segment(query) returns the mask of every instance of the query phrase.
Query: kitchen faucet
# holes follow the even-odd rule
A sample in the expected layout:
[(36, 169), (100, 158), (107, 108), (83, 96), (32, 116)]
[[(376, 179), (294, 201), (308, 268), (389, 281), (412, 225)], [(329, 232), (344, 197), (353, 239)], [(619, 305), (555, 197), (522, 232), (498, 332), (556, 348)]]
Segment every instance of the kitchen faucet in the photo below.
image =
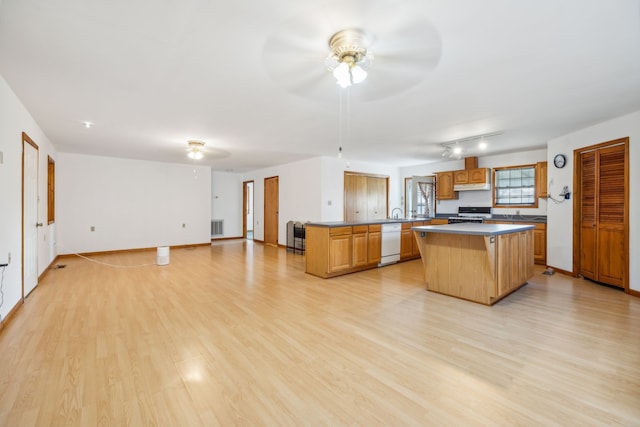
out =
[(402, 214), (402, 209), (398, 208), (394, 208), (391, 214), (392, 218), (397, 219), (399, 218), (398, 213), (394, 213), (396, 214), (393, 213), (397, 210)]

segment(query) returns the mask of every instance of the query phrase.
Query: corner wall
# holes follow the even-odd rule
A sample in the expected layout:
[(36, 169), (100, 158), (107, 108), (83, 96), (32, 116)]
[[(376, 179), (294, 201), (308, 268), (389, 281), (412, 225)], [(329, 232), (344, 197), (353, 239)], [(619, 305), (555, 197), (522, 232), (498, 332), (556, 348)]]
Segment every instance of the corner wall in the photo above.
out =
[[(636, 219), (640, 217), (640, 157), (640, 111), (601, 123), (549, 141), (547, 154), (549, 163), (548, 174), (549, 183), (554, 193), (565, 185), (573, 189), (573, 151), (579, 148), (597, 144), (629, 136), (629, 192), (630, 198), (629, 214), (630, 218), (629, 231), (629, 257), (630, 261), (629, 274), (630, 289), (640, 291), (640, 264), (634, 261), (640, 259), (640, 225)], [(573, 203), (554, 204), (550, 203), (548, 207), (547, 241), (548, 265), (572, 272), (573, 264)], [(567, 158), (567, 165), (561, 169), (553, 167), (553, 157), (559, 153), (565, 154)]]
[(169, 245), (184, 245), (210, 243), (211, 195), (211, 169), (206, 166), (196, 166), (64, 153), (59, 153), (57, 184), (59, 252), (63, 254), (145, 248)]
[(22, 153), (22, 132), (26, 133), (39, 146), (38, 171), (38, 190), (39, 196), (38, 221), (46, 225), (38, 229), (38, 275), (42, 274), (57, 255), (55, 250), (56, 224), (47, 225), (47, 160), (48, 156), (56, 160), (57, 156), (54, 147), (5, 80), (0, 75), (0, 151), (2, 155), (0, 166), (0, 263), (7, 263), (9, 251), (11, 255), (11, 262), (5, 269), (2, 287), (5, 299), (0, 309), (0, 315), (2, 319), (18, 304), (22, 297)]

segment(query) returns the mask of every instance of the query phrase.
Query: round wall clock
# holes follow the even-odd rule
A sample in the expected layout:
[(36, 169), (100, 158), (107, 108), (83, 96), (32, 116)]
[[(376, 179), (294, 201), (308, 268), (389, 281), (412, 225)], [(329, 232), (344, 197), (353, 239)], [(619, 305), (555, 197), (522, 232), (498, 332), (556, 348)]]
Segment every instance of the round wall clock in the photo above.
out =
[(554, 158), (554, 160), (553, 161), (556, 168), (563, 168), (566, 164), (566, 156), (562, 154), (557, 154)]

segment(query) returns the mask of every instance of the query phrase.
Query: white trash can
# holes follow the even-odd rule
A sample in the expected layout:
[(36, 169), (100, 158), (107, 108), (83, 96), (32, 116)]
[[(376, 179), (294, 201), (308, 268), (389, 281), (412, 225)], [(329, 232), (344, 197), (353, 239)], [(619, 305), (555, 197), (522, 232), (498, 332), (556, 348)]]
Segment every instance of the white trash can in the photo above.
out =
[(168, 246), (160, 246), (162, 247), (157, 247), (157, 265), (161, 266), (164, 265), (168, 265), (170, 260), (170, 247)]

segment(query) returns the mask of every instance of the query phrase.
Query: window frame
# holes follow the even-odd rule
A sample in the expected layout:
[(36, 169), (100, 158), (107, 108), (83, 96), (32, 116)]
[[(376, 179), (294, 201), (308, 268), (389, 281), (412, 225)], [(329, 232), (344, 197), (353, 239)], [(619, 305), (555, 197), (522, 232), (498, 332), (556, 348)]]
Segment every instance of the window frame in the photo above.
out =
[[(520, 208), (524, 209), (531, 208), (538, 208), (538, 197), (537, 174), (538, 172), (536, 164), (526, 164), (522, 165), (518, 165), (503, 167), (494, 167), (492, 172), (493, 176), (492, 204), (493, 208)], [(533, 175), (532, 179), (533, 181), (532, 187), (534, 192), (533, 197), (533, 203), (529, 204), (497, 204), (498, 184), (497, 176), (499, 171), (510, 170), (515, 169), (532, 169)], [(518, 188), (529, 188), (529, 186), (522, 186)]]

